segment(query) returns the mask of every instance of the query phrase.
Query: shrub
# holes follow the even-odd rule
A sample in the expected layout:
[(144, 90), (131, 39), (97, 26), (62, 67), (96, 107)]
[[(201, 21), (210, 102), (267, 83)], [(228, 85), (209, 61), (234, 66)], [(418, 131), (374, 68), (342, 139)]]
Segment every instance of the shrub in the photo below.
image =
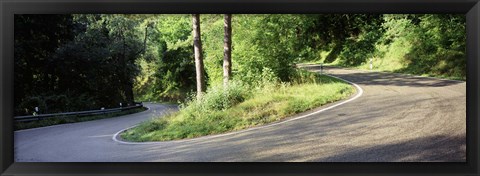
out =
[(190, 96), (190, 100), (186, 103), (181, 105), (182, 109), (190, 115), (195, 116), (195, 112), (207, 112), (219, 110), (224, 110), (243, 101), (248, 93), (241, 82), (237, 81), (230, 81), (227, 87), (223, 87), (223, 85), (218, 85), (211, 88), (198, 99), (194, 96)]

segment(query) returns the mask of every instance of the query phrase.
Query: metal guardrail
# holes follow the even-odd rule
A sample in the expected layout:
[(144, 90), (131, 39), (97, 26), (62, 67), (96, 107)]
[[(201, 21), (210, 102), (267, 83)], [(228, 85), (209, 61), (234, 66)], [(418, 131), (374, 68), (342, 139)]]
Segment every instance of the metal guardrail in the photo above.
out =
[(14, 120), (18, 122), (33, 121), (40, 120), (46, 118), (62, 116), (64, 117), (67, 116), (83, 116), (94, 115), (111, 113), (115, 112), (119, 112), (127, 110), (139, 108), (143, 107), (143, 103), (139, 103), (134, 106), (115, 108), (99, 110), (82, 111), (74, 112), (57, 113), (53, 114), (44, 114), (36, 115), (18, 116), (14, 117)]

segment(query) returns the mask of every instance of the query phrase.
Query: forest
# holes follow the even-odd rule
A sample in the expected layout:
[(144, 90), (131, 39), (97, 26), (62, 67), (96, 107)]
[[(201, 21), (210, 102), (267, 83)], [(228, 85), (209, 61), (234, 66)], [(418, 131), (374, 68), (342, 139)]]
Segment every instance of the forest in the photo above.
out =
[[(55, 113), (118, 107), (120, 103), (127, 105), (142, 101), (182, 104), (183, 108), (198, 106), (193, 101), (202, 101), (202, 106), (211, 104), (213, 109), (225, 109), (248, 99), (250, 95), (242, 91), (269, 87), (267, 83), (274, 83), (284, 87), (292, 84), (327, 79), (295, 68), (298, 63), (319, 63), (335, 66), (369, 69), (369, 63), (372, 59), (373, 70), (466, 80), (466, 41), (465, 16), (460, 14), (275, 14), (202, 14), (198, 15), (186, 14), (167, 15), (159, 14), (144, 15), (134, 14), (71, 14), (67, 15), (15, 15), (14, 88), (15, 115), (31, 115), (38, 106), (41, 113)], [(231, 21), (230, 45), (226, 40), (225, 24), (228, 15)], [(228, 83), (233, 86), (219, 97), (214, 92)], [(226, 51), (231, 60), (227, 70), (229, 77), (225, 78), (224, 62)], [(198, 90), (197, 73), (202, 72), (203, 86)], [(194, 35), (195, 16), (199, 25), (197, 39)], [(198, 92), (206, 92), (205, 96), (211, 99), (197, 99)], [(195, 59), (201, 59), (203, 63), (200, 71)], [(302, 111), (309, 108), (291, 110), (293, 113)], [(200, 49), (193, 46), (200, 44)]]

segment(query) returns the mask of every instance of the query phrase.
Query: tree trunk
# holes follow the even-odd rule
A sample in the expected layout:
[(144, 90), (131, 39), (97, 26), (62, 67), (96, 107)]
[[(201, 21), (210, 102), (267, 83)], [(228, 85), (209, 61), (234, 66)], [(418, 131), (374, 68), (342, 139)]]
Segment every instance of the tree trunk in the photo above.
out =
[(204, 74), (204, 68), (202, 52), (202, 48), (200, 28), (200, 23), (199, 14), (193, 14), (193, 40), (195, 59), (196, 72), (197, 92), (197, 98), (200, 98), (203, 93), (206, 89)]
[(231, 14), (225, 14), (224, 17), (224, 50), (223, 69), (223, 80), (224, 86), (228, 86), (228, 82), (231, 77), (231, 69), (232, 65), (231, 60), (231, 47), (232, 41), (231, 37), (232, 33), (231, 22)]

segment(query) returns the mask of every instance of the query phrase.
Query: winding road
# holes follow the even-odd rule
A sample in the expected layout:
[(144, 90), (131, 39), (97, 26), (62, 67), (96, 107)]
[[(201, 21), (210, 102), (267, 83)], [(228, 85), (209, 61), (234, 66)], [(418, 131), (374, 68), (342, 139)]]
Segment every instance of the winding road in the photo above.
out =
[[(15, 162), (162, 162), (183, 161), (196, 162), (239, 161), (346, 162), (370, 162), (433, 161), (466, 162), (466, 82), (410, 76), (407, 75), (336, 68), (325, 68), (324, 72), (357, 84), (363, 89), (363, 94), (348, 102), (312, 115), (307, 115), (343, 102), (334, 103), (292, 117), (286, 122), (220, 135), (203, 137), (187, 140), (134, 144), (116, 141), (114, 135), (120, 131), (138, 123), (176, 108), (172, 106), (153, 104), (145, 104), (150, 110), (139, 113), (113, 118), (25, 130), (15, 131)], [(317, 65), (305, 65), (304, 67), (313, 71), (320, 71)]]

